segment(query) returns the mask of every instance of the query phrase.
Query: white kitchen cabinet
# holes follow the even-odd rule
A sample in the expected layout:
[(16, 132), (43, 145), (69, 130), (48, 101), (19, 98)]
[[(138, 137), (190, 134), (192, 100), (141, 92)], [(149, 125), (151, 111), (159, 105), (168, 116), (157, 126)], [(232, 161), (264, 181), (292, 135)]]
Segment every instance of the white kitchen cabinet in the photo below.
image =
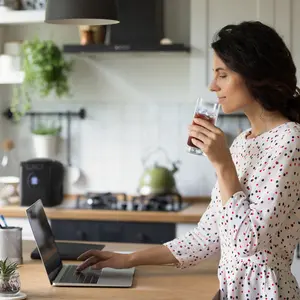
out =
[(285, 1), (277, 0), (263, 0), (251, 1), (229, 0), (222, 2), (218, 0), (191, 0), (191, 33), (190, 31), (191, 46), (194, 50), (191, 55), (190, 75), (191, 83), (191, 93), (194, 98), (198, 95), (200, 91), (208, 97), (212, 97), (209, 92), (205, 93), (212, 77), (212, 51), (210, 45), (214, 34), (225, 25), (237, 23), (244, 21), (258, 20), (275, 28), (283, 38), (290, 49), (295, 60), (296, 65), (300, 66), (300, 46), (297, 28), (300, 28), (300, 21), (298, 17), (300, 10), (300, 2), (297, 0), (289, 0)]

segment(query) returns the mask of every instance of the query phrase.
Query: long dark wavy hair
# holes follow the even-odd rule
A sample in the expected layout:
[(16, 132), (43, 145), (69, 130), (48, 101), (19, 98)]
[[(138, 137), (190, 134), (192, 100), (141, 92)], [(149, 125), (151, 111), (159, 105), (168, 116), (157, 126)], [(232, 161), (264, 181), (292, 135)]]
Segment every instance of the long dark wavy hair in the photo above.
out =
[(238, 24), (233, 24), (223, 27), (215, 36), (211, 46), (215, 52), (226, 65), (229, 68), (242, 76), (250, 93), (262, 106), (266, 111), (278, 111), (290, 120), (296, 122), (300, 123), (300, 91), (297, 86), (296, 69), (293, 59), (289, 50), (280, 36), (274, 29), (258, 21), (249, 21)]

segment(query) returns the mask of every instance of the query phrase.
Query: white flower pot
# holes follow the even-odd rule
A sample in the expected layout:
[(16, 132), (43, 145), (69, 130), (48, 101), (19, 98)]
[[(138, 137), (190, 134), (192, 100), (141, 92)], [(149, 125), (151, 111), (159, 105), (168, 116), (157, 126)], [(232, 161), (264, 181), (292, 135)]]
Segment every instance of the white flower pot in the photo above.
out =
[(58, 152), (58, 150), (59, 136), (47, 135), (39, 135), (33, 134), (33, 147), (35, 152), (35, 156), (38, 158), (50, 158), (54, 159)]

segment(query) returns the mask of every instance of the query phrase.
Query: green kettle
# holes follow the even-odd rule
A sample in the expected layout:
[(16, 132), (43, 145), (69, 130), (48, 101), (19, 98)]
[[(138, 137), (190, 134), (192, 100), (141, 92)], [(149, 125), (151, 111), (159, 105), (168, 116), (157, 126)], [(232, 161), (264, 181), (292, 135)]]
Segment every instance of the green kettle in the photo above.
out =
[[(151, 195), (158, 195), (178, 193), (175, 180), (174, 175), (178, 170), (179, 161), (171, 162), (165, 150), (159, 148), (149, 154), (142, 161), (145, 169), (140, 179), (138, 190), (138, 194), (146, 196)], [(148, 159), (153, 153), (158, 151), (162, 151), (165, 155), (168, 161), (172, 166), (171, 170), (166, 167), (159, 165), (156, 161), (152, 167), (146, 167), (146, 163)]]

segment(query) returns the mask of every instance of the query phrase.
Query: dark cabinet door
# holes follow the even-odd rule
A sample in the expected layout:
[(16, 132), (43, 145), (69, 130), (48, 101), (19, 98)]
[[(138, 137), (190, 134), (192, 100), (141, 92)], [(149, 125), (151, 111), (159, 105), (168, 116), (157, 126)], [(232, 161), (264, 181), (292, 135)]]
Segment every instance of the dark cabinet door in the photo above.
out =
[(111, 44), (128, 45), (128, 44), (143, 45), (157, 45), (164, 36), (163, 11), (163, 0), (153, 0), (149, 1), (133, 0), (117, 0), (118, 8), (118, 16), (121, 26), (111, 26), (110, 31), (110, 40)]
[(176, 232), (176, 228), (175, 224), (171, 223), (149, 223), (129, 222), (124, 224), (124, 237), (127, 239), (123, 242), (128, 242), (129, 241), (135, 243), (139, 243), (160, 244), (166, 242), (175, 238)]
[(93, 241), (135, 243), (139, 243), (160, 244), (175, 238), (175, 224), (171, 223), (155, 223), (133, 222), (102, 221), (86, 221), (64, 220), (51, 220), (51, 225), (54, 235), (57, 240)]
[(52, 220), (51, 223), (52, 230), (56, 240), (68, 240), (89, 241), (100, 241), (99, 232), (99, 224), (93, 221), (89, 222), (61, 220)]

